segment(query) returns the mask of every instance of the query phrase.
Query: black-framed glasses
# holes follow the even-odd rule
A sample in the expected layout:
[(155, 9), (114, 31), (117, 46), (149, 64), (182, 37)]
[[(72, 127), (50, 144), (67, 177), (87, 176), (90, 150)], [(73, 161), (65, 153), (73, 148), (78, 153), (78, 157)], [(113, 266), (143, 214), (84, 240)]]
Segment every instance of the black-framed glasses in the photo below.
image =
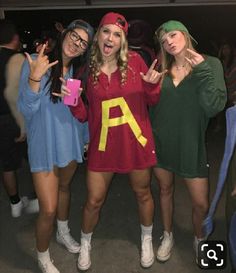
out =
[(79, 41), (79, 44), (82, 49), (85, 50), (87, 49), (89, 45), (87, 41), (81, 38), (81, 36), (79, 34), (72, 30), (72, 31), (69, 32), (69, 36), (72, 41), (75, 42)]

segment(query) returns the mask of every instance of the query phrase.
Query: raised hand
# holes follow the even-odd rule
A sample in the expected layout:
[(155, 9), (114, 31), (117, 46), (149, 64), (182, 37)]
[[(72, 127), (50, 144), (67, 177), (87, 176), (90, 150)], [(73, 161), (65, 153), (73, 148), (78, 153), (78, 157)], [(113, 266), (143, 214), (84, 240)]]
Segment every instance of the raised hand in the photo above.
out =
[(48, 70), (50, 68), (58, 63), (58, 60), (55, 61), (51, 63), (49, 63), (49, 60), (47, 55), (44, 55), (44, 50), (45, 52), (46, 45), (44, 44), (40, 50), (38, 55), (36, 59), (32, 59), (30, 55), (27, 53), (25, 53), (26, 56), (29, 63), (30, 69), (30, 73), (29, 78), (33, 80), (35, 80), (35, 82), (40, 81), (42, 77)]
[(141, 72), (140, 71), (141, 78), (145, 81), (149, 83), (155, 84), (159, 82), (164, 73), (166, 73), (166, 71), (159, 73), (156, 69), (155, 71), (156, 62), (157, 64), (157, 59), (155, 59), (149, 68), (149, 69), (146, 74), (145, 74)]
[(187, 49), (187, 50), (190, 55), (190, 57), (185, 57), (185, 58), (192, 67), (194, 67), (204, 61), (204, 59), (202, 55), (198, 53), (193, 50), (189, 49)]

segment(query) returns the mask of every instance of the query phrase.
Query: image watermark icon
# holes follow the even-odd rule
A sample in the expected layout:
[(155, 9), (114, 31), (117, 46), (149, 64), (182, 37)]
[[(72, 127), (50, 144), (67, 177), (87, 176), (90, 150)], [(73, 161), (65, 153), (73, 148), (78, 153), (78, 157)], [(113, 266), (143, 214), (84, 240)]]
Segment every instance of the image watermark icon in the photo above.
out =
[(198, 248), (198, 264), (200, 268), (205, 269), (222, 269), (226, 267), (227, 255), (227, 246), (226, 242), (222, 241), (203, 241), (199, 243)]

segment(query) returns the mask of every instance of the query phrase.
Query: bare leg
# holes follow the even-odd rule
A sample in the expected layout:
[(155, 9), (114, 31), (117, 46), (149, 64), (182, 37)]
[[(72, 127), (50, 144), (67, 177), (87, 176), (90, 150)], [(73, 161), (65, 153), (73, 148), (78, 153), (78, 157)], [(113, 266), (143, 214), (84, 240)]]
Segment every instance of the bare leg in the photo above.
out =
[(13, 196), (17, 194), (18, 194), (18, 189), (17, 185), (16, 176), (14, 171), (5, 171), (7, 172), (3, 172), (3, 183), (5, 188), (8, 195), (9, 196)]
[(87, 178), (87, 182), (88, 194), (86, 203), (84, 207), (83, 216), (82, 231), (85, 233), (92, 233), (98, 221), (99, 217), (100, 210), (104, 202), (110, 183), (112, 179), (113, 173), (103, 172), (95, 172), (88, 170)]
[(148, 226), (152, 225), (153, 222), (154, 206), (153, 200), (150, 188), (150, 169), (147, 169), (143, 170), (135, 170), (129, 173), (130, 183), (132, 188), (135, 193), (138, 204), (139, 211), (140, 223), (144, 225), (144, 226)]
[(185, 179), (186, 184), (190, 194), (192, 202), (192, 219), (195, 236), (198, 238), (203, 238), (204, 234), (202, 228), (202, 224), (207, 213), (208, 209), (208, 179), (206, 178), (195, 178), (191, 179)]
[(57, 219), (64, 221), (64, 220), (68, 220), (69, 211), (70, 205), (70, 187), (72, 178), (75, 172), (77, 167), (77, 163), (73, 160), (70, 164), (63, 168), (59, 168), (59, 187), (58, 198), (57, 215)]
[(153, 168), (155, 176), (156, 177), (160, 188), (160, 192), (159, 196), (160, 200), (160, 205), (161, 211), (164, 230), (170, 233), (172, 231), (173, 217), (173, 194), (174, 190), (173, 179), (174, 178), (173, 173), (170, 172), (161, 168)]
[(33, 179), (36, 193), (38, 197), (39, 203), (39, 214), (36, 225), (36, 246), (38, 251), (44, 252), (48, 249), (50, 240), (52, 234), (54, 221), (56, 213), (58, 197), (58, 170), (56, 167), (53, 171), (49, 172), (45, 172), (33, 173)]

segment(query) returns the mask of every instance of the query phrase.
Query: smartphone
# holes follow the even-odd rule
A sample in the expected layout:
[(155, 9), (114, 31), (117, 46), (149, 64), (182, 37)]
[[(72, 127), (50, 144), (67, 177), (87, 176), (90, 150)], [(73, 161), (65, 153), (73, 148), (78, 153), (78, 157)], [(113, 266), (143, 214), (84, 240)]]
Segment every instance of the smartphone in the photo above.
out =
[(63, 99), (63, 103), (66, 105), (77, 106), (79, 97), (81, 93), (81, 90), (79, 90), (81, 83), (81, 81), (76, 79), (68, 79), (66, 83), (66, 87), (71, 91), (71, 94), (69, 95), (65, 95)]

